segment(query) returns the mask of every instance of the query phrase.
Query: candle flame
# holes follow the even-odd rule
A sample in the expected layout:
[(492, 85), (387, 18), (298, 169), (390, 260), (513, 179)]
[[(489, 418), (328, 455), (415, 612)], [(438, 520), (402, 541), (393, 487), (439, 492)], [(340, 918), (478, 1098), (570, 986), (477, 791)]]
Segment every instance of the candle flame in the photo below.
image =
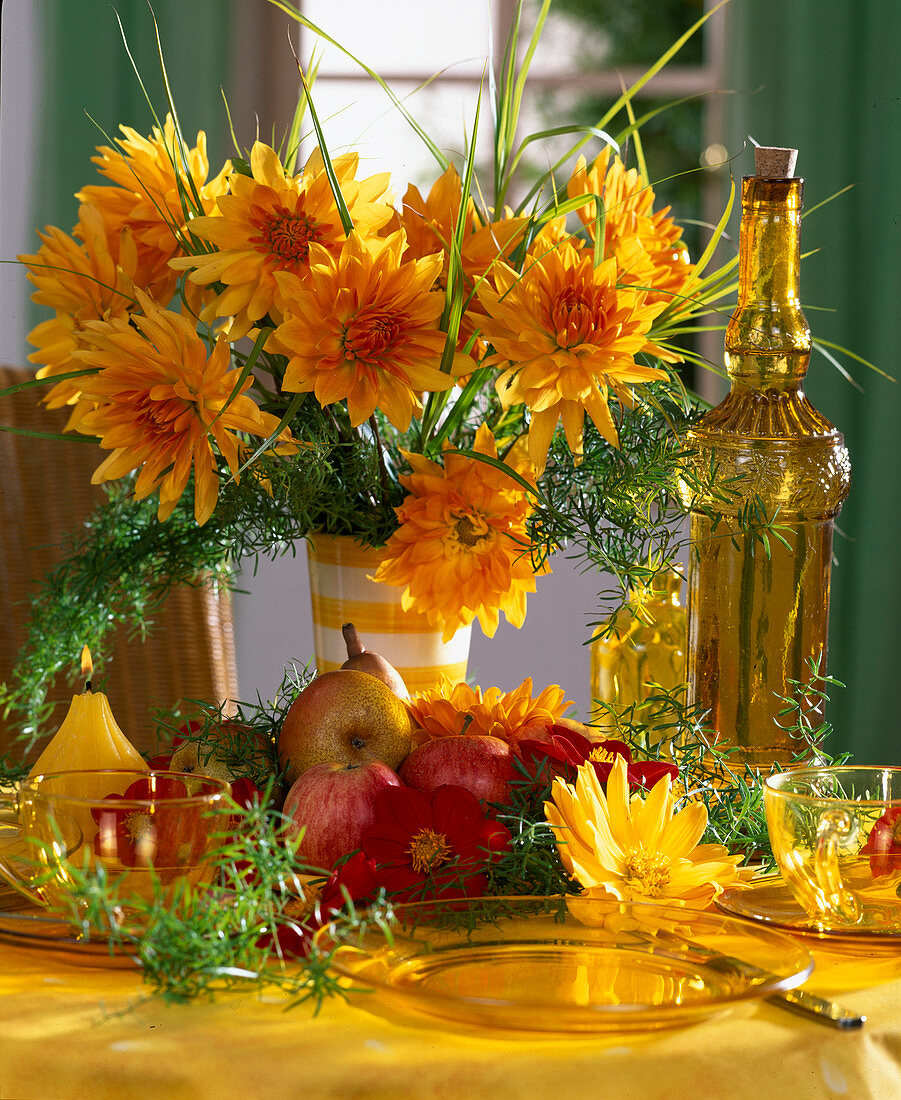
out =
[(90, 679), (93, 673), (93, 664), (91, 654), (88, 646), (84, 645), (81, 654), (81, 672), (83, 677)]

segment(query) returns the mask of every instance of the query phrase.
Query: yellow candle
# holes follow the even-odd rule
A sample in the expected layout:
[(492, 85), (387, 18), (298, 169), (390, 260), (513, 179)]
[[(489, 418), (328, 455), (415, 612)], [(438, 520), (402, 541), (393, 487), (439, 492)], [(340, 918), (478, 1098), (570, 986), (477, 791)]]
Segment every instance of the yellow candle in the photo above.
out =
[[(59, 729), (43, 751), (29, 774), (29, 779), (34, 775), (60, 771), (78, 770), (117, 769), (148, 770), (145, 761), (129, 741), (116, 722), (106, 693), (90, 691), (89, 682), (84, 692), (73, 697), (69, 710)], [(67, 795), (81, 797), (101, 797), (111, 791), (107, 779), (104, 791), (97, 787), (98, 777), (94, 777), (93, 783), (78, 790), (65, 790)], [(90, 653), (86, 646), (82, 655), (82, 671), (89, 678), (92, 672)]]

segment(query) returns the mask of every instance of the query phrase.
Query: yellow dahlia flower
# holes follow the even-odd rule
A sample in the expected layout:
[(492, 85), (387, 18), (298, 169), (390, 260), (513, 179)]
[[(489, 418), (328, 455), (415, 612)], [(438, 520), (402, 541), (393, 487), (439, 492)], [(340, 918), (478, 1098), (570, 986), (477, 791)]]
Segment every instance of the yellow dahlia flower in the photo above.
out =
[[(526, 595), (536, 589), (535, 575), (551, 572), (546, 561), (536, 568), (532, 562), (526, 524), (532, 508), (527, 492), (505, 472), (465, 455), (446, 454), (443, 466), (420, 455), (403, 452), (414, 473), (399, 479), (409, 493), (400, 507), (395, 509), (400, 525), (388, 541), (374, 579), (403, 588), (402, 606), (424, 613), (431, 624), (442, 626), (445, 642), (458, 630), (478, 618), (484, 633), (491, 638), (497, 629), (500, 610), (514, 626), (521, 626), (526, 614)], [(484, 423), (477, 431), (473, 451), (497, 459), (496, 440)], [(507, 457), (507, 463), (525, 478), (535, 483), (531, 464), (518, 444)]]
[[(131, 324), (122, 319), (88, 323), (77, 358), (99, 370), (82, 381), (83, 400), (96, 404), (80, 418), (78, 431), (99, 436), (101, 446), (112, 452), (94, 472), (92, 483), (117, 479), (139, 467), (134, 496), (140, 500), (159, 488), (159, 520), (167, 519), (186, 488), (193, 465), (194, 478), (194, 511), (198, 525), (207, 522), (218, 500), (219, 481), (213, 444), (234, 474), (240, 466), (241, 443), (236, 431), (266, 437), (277, 427), (278, 419), (261, 411), (243, 392), (228, 402), (241, 372), (230, 368), (230, 344), (221, 337), (211, 353), (190, 323), (180, 315), (162, 309), (138, 290), (138, 299), (144, 315), (132, 315)], [(248, 377), (241, 389), (246, 389), (253, 381)]]
[(225, 192), (231, 166), (228, 161), (216, 177), (207, 181), (209, 168), (205, 132), (198, 132), (195, 147), (189, 148), (178, 139), (173, 118), (168, 115), (162, 130), (155, 126), (148, 139), (130, 127), (120, 126), (123, 137), (116, 139), (119, 150), (104, 146), (97, 147), (98, 156), (92, 158), (100, 173), (114, 184), (85, 186), (76, 196), (81, 202), (90, 203), (99, 210), (105, 224), (111, 251), (118, 258), (118, 244), (124, 231), (133, 238), (137, 256), (136, 282), (158, 301), (167, 303), (174, 292), (178, 274), (168, 266), (171, 259), (182, 254), (177, 232), (184, 230), (187, 217), (179, 187), (206, 213), (212, 212), (217, 198)]
[(480, 687), (473, 688), (464, 682), (454, 684), (443, 676), (437, 687), (414, 696), (407, 704), (417, 730), (413, 736), (420, 742), (434, 738), (462, 734), (495, 736), (515, 747), (520, 733), (534, 723), (557, 720), (573, 704), (565, 698), (565, 691), (557, 685), (550, 685), (533, 698), (532, 678), (526, 678), (518, 688), (506, 693), (495, 687), (490, 687), (483, 693)]
[(608, 149), (604, 149), (589, 169), (581, 156), (567, 187), (568, 197), (590, 196), (576, 212), (593, 240), (595, 236), (597, 203), (594, 195), (600, 195), (603, 203), (604, 258), (615, 257), (620, 269), (620, 282), (653, 289), (650, 299), (667, 303), (680, 291), (692, 270), (687, 251), (681, 241), (682, 230), (669, 215), (670, 207), (654, 212), (655, 195), (652, 188), (635, 169), (626, 170), (618, 155), (610, 162)]
[(413, 414), (421, 413), (420, 391), (443, 391), (453, 387), (453, 375), (440, 371), (439, 365), (446, 337), (439, 327), (444, 297), (430, 291), (442, 263), (438, 255), (402, 263), (405, 236), (400, 231), (385, 238), (364, 238), (354, 231), (337, 257), (315, 243), (310, 248), (310, 273), (307, 279), (279, 271), (275, 277), (286, 305), (286, 319), (270, 337), (266, 347), (289, 357), (281, 388), (291, 392), (313, 392), (322, 406), (346, 399), (352, 426), (362, 424), (378, 407), (401, 432), (408, 428)]
[[(17, 257), (28, 269), (28, 278), (37, 288), (31, 300), (54, 309), (55, 316), (38, 324), (28, 335), (29, 341), (39, 349), (28, 356), (30, 361), (41, 365), (36, 377), (47, 378), (81, 369), (85, 366), (75, 358), (85, 324), (91, 321), (125, 318), (136, 307), (135, 286), (137, 259), (133, 239), (125, 234), (115, 256), (110, 250), (106, 229), (98, 209), (89, 205), (81, 205), (77, 230), (81, 242), (50, 225), (39, 236), (43, 243), (37, 253)], [(57, 383), (42, 400), (51, 408), (77, 403), (81, 392), (81, 378)]]
[(505, 405), (525, 404), (530, 411), (529, 452), (539, 474), (545, 467), (547, 453), (557, 424), (562, 421), (569, 448), (579, 461), (583, 452), (583, 424), (586, 411), (605, 440), (618, 447), (618, 434), (607, 403), (610, 388), (626, 403), (630, 398), (625, 384), (666, 377), (664, 371), (637, 363), (635, 356), (644, 351), (672, 360), (676, 358), (650, 342), (647, 335), (653, 320), (665, 307), (665, 303), (648, 304), (643, 292), (617, 286), (619, 272), (614, 258), (594, 267), (591, 249), (581, 249), (565, 241), (555, 247), (542, 243), (528, 259), (522, 276), (501, 263), (494, 270), (495, 290), (484, 284), (478, 293), (489, 316), (483, 323), (483, 335), (497, 352), (490, 361), (504, 368), (495, 385)]
[[(268, 313), (278, 323), (285, 307), (275, 273), (307, 274), (311, 245), (316, 244), (334, 256), (340, 252), (346, 237), (319, 151), (309, 161), (301, 174), (289, 178), (273, 149), (258, 141), (252, 147), (250, 163), (252, 177), (233, 172), (229, 182), (230, 193), (219, 198), (217, 215), (193, 219), (189, 227), (193, 235), (216, 246), (215, 252), (175, 259), (171, 266), (179, 270), (193, 269), (188, 279), (197, 285), (225, 284), (202, 310), (201, 319), (211, 321), (218, 317), (234, 317), (228, 333), (233, 341), (243, 336)], [(387, 172), (357, 182), (358, 154), (347, 154), (332, 162), (356, 231), (366, 237), (380, 230), (394, 214), (389, 200)]]
[(620, 901), (659, 903), (704, 910), (724, 888), (744, 880), (737, 866), (742, 857), (730, 855), (724, 845), (699, 843), (707, 825), (707, 809), (701, 802), (691, 802), (676, 815), (669, 775), (657, 782), (646, 795), (630, 794), (625, 757), (617, 757), (608, 778), (606, 795), (590, 763), (579, 767), (574, 786), (556, 778), (551, 786), (552, 800), (544, 804), (546, 818), (556, 834), (559, 855), (567, 871), (584, 887), (588, 898), (611, 896)]

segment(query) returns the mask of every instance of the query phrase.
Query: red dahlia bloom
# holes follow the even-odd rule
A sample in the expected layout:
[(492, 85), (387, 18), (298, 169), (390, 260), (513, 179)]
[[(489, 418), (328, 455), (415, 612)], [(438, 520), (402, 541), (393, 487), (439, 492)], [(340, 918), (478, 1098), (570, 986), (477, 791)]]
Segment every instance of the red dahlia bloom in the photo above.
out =
[(483, 894), (487, 888), (487, 867), (505, 852), (510, 842), (510, 833), (504, 826), (486, 817), (476, 797), (463, 788), (453, 785), (442, 785), (429, 794), (408, 787), (389, 787), (380, 792), (375, 803), (376, 823), (365, 832), (362, 843), (363, 855), (374, 861), (377, 885), (384, 887), (397, 901), (414, 901), (430, 897), (454, 898)]
[(550, 742), (527, 739), (520, 741), (518, 751), (523, 762), (531, 769), (536, 780), (546, 784), (558, 777), (574, 783), (578, 766), (590, 761), (600, 783), (605, 786), (616, 757), (624, 757), (627, 763), (627, 776), (630, 787), (649, 789), (667, 775), (675, 779), (679, 773), (675, 765), (651, 760), (633, 762), (628, 744), (613, 738), (594, 743), (576, 731), (554, 723), (549, 728)]
[(869, 855), (871, 871), (874, 877), (881, 877), (901, 870), (901, 808), (889, 808), (874, 824), (866, 842), (861, 849), (861, 854)]

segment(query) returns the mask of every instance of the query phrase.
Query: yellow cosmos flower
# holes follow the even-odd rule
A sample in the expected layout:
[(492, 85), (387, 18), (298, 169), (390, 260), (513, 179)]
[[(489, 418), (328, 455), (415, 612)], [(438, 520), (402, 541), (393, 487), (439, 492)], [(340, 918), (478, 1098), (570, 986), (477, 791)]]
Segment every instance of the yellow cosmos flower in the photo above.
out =
[(490, 687), (483, 693), (480, 687), (473, 688), (464, 682), (454, 684), (445, 676), (437, 686), (413, 697), (407, 704), (417, 730), (413, 736), (420, 742), (434, 738), (462, 734), (495, 736), (515, 746), (519, 734), (532, 724), (559, 718), (573, 704), (565, 699), (565, 691), (557, 685), (550, 685), (533, 698), (532, 678), (526, 678), (518, 688), (506, 693), (495, 687)]
[(565, 241), (554, 247), (543, 242), (528, 260), (521, 276), (504, 264), (496, 267), (494, 277), (497, 290), (483, 285), (479, 294), (489, 316), (483, 323), (483, 335), (496, 349), (492, 362), (505, 368), (495, 385), (504, 404), (525, 404), (530, 411), (529, 452), (539, 474), (544, 470), (548, 450), (557, 424), (562, 421), (569, 449), (581, 459), (584, 416), (586, 411), (605, 440), (618, 447), (618, 435), (607, 403), (611, 388), (624, 403), (631, 399), (625, 384), (666, 377), (664, 371), (637, 363), (635, 356), (644, 351), (673, 361), (675, 357), (650, 342), (647, 335), (653, 320), (665, 307), (665, 303), (648, 304), (644, 293), (617, 286), (618, 268), (612, 257), (594, 268), (591, 249), (581, 249)]
[[(90, 321), (124, 318), (136, 307), (135, 286), (137, 259), (133, 240), (125, 234), (115, 256), (109, 249), (106, 228), (98, 210), (90, 205), (80, 207), (77, 231), (81, 242), (50, 225), (40, 237), (43, 243), (37, 254), (18, 256), (28, 269), (28, 278), (37, 288), (31, 300), (54, 309), (55, 316), (38, 324), (28, 335), (29, 341), (39, 349), (28, 356), (30, 361), (42, 365), (36, 374), (40, 378), (51, 377), (81, 369), (85, 366), (75, 358), (85, 326)], [(51, 408), (77, 403), (81, 393), (81, 379), (58, 382), (42, 400)]]
[(421, 413), (420, 391), (442, 391), (452, 388), (457, 367), (448, 375), (438, 368), (446, 337), (438, 327), (444, 298), (430, 290), (440, 269), (440, 255), (403, 263), (404, 234), (400, 231), (385, 238), (363, 238), (354, 231), (337, 257), (318, 244), (310, 247), (310, 275), (305, 281), (289, 273), (277, 272), (275, 278), (286, 304), (286, 318), (269, 339), (266, 347), (289, 357), (282, 388), (291, 392), (313, 392), (322, 406), (346, 399), (352, 426), (362, 424), (378, 406), (400, 432), (408, 428), (413, 414)]
[(567, 187), (569, 197), (592, 196), (576, 211), (593, 241), (596, 228), (597, 195), (601, 196), (603, 204), (604, 258), (615, 258), (621, 270), (620, 282), (652, 289), (651, 301), (662, 300), (667, 303), (680, 291), (692, 269), (687, 250), (681, 242), (682, 230), (669, 215), (670, 207), (654, 212), (655, 192), (635, 169), (626, 170), (618, 155), (610, 162), (608, 149), (604, 149), (589, 169), (584, 158), (580, 158)]
[(111, 252), (118, 259), (118, 244), (124, 231), (133, 238), (137, 255), (136, 281), (156, 300), (167, 303), (174, 292), (177, 275), (168, 265), (171, 258), (182, 254), (176, 230), (184, 230), (186, 218), (179, 187), (198, 201), (204, 212), (211, 213), (219, 196), (225, 193), (230, 165), (228, 161), (215, 178), (207, 180), (209, 168), (205, 132), (198, 132), (195, 146), (189, 149), (178, 137), (173, 119), (168, 115), (162, 130), (155, 126), (150, 137), (146, 138), (130, 127), (119, 126), (123, 137), (116, 139), (117, 150), (104, 146), (97, 147), (98, 156), (92, 158), (100, 173), (114, 184), (85, 186), (76, 196), (80, 201), (94, 205), (100, 212), (106, 226)]
[[(374, 579), (404, 588), (401, 605), (424, 613), (432, 625), (443, 627), (444, 641), (449, 640), (456, 630), (478, 618), (484, 633), (491, 638), (497, 629), (500, 610), (514, 626), (521, 626), (526, 614), (526, 595), (536, 589), (535, 575), (551, 572), (547, 561), (536, 569), (531, 560), (526, 522), (533, 508), (521, 486), (502, 471), (469, 456), (446, 454), (443, 466), (420, 455), (403, 452), (414, 473), (399, 480), (409, 494), (396, 512), (400, 525), (388, 541)], [(496, 459), (496, 440), (484, 423), (477, 432), (473, 450)], [(534, 484), (532, 466), (518, 445), (509, 454), (506, 463)]]
[(742, 857), (730, 855), (724, 845), (699, 843), (707, 825), (707, 809), (701, 802), (692, 802), (676, 815), (669, 776), (655, 784), (645, 798), (636, 793), (630, 797), (625, 757), (616, 758), (604, 792), (590, 763), (579, 768), (574, 786), (557, 779), (552, 783), (552, 800), (544, 804), (546, 818), (555, 831), (560, 858), (568, 872), (585, 888), (588, 898), (611, 896), (620, 901), (655, 902), (693, 909), (705, 909), (724, 888), (743, 881), (745, 875), (736, 867)]
[[(193, 269), (188, 280), (201, 286), (219, 282), (226, 287), (205, 306), (200, 318), (208, 322), (218, 317), (234, 317), (228, 333), (233, 341), (240, 338), (269, 313), (277, 323), (283, 317), (284, 305), (275, 273), (307, 274), (311, 245), (316, 244), (335, 256), (340, 252), (346, 237), (319, 151), (312, 156), (300, 176), (288, 177), (274, 149), (256, 141), (252, 149), (250, 163), (252, 178), (235, 172), (229, 179), (230, 193), (219, 198), (217, 215), (193, 219), (190, 228), (194, 235), (216, 246), (216, 252), (176, 259), (171, 265), (178, 270)], [(395, 213), (389, 204), (388, 173), (357, 181), (358, 154), (347, 154), (332, 163), (356, 230), (366, 237), (381, 229)]]
[(92, 483), (114, 480), (140, 467), (134, 494), (139, 500), (159, 488), (159, 520), (168, 518), (185, 489), (193, 466), (194, 478), (194, 511), (198, 525), (207, 522), (218, 500), (219, 482), (213, 444), (234, 474), (240, 466), (240, 443), (236, 431), (266, 437), (277, 427), (278, 419), (261, 411), (243, 392), (228, 403), (241, 371), (230, 368), (230, 345), (221, 337), (211, 353), (186, 318), (157, 306), (138, 290), (143, 316), (133, 315), (131, 324), (121, 319), (87, 324), (83, 349), (75, 353), (82, 362), (98, 368), (98, 374), (84, 378), (83, 398), (96, 406), (81, 417), (78, 430), (99, 436), (101, 447), (113, 451), (94, 472)]

